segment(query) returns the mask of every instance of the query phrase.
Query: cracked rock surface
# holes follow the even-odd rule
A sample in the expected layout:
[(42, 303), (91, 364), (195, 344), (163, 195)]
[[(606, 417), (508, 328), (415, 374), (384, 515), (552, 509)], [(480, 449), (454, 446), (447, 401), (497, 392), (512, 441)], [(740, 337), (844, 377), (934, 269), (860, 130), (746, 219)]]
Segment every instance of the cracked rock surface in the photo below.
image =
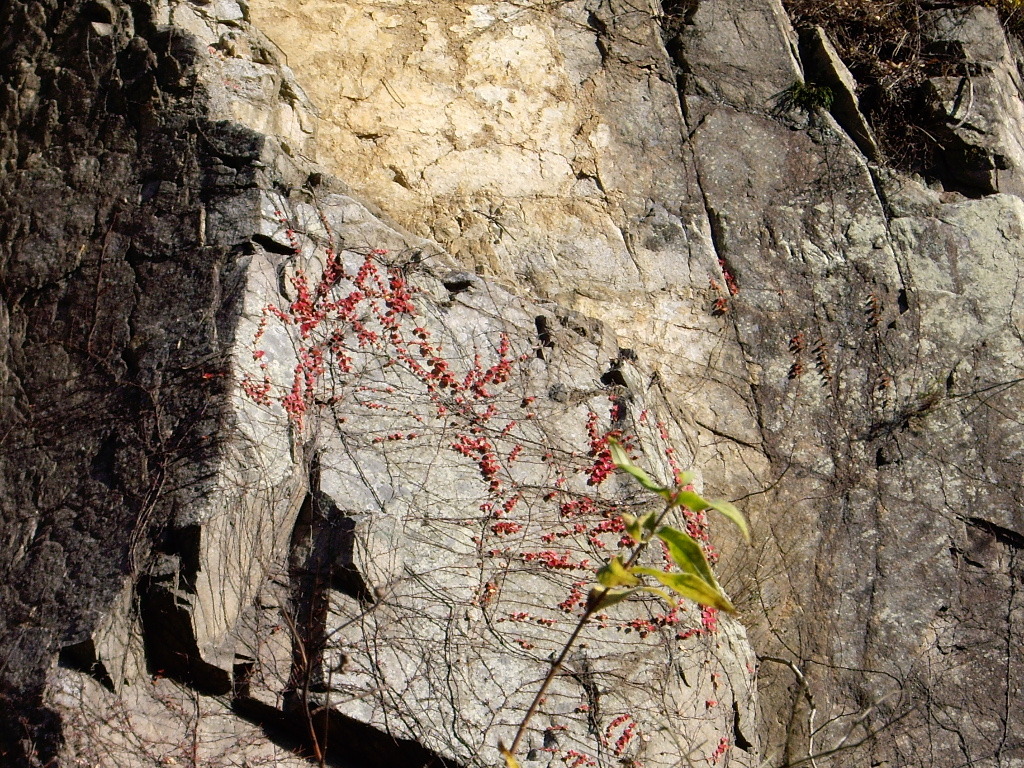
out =
[[(715, 526), (721, 581), (742, 611), (740, 620), (662, 611), (653, 601), (617, 606), (587, 632), (548, 697), (523, 750), (524, 766), (739, 765), (1013, 766), (1021, 761), (1022, 346), (1021, 47), (988, 7), (932, 8), (921, 18), (927, 44), (962, 58), (962, 74), (929, 81), (936, 136), (948, 150), (941, 180), (908, 179), (880, 163), (848, 77), (825, 39), (816, 44), (847, 92), (835, 112), (779, 113), (776, 95), (823, 64), (803, 49), (780, 1), (708, 0), (645, 6), (611, 0), (552, 3), (42, 1), (0, 6), (0, 242), (0, 760), (5, 765), (302, 765), (319, 752), (326, 764), (359, 766), (494, 765), (562, 637), (589, 578), (578, 558), (600, 558), (609, 532), (575, 527), (580, 503), (635, 504), (625, 480), (591, 486), (595, 429), (634, 432), (640, 463), (664, 474), (668, 444), (710, 495), (734, 498), (753, 519), (754, 547), (737, 547)], [(408, 338), (440, 343), (462, 382), (509, 359), (508, 379), (439, 395), (413, 364), (351, 339), (353, 375), (327, 375), (310, 388), (301, 420), (288, 396), (309, 369), (309, 337), (278, 318), (300, 306), (303, 274), (316, 282), (337, 253), (350, 285), (372, 249), (381, 274), (414, 287)], [(498, 488), (481, 437), (505, 463)], [(381, 319), (365, 304), (360, 323)]]
[[(475, 5), (296, 4), (261, 1), (252, 6), (323, 106), (322, 157), (398, 219), (499, 278), (606, 320), (657, 370), (686, 416), (695, 463), (761, 514), (762, 549), (735, 572), (749, 599), (746, 616), (758, 654), (797, 665), (810, 689), (784, 663), (762, 662), (760, 680), (766, 751), (779, 764), (855, 743), (873, 765), (1001, 764), (1020, 758), (1020, 580), (1019, 364), (1021, 349), (1019, 221), (1020, 41), (1003, 31), (993, 8), (964, 6), (926, 10), (920, 24), (925, 46), (960, 63), (926, 88), (940, 142), (942, 183), (928, 187), (880, 167), (847, 74), (834, 115), (778, 115), (773, 98), (800, 77), (843, 78), (842, 62), (817, 55), (828, 39), (801, 48), (780, 3), (698, 1), (651, 7), (603, 2)], [(437, 170), (477, 150), (494, 155), (449, 177)], [(312, 29), (324, 48), (294, 47), (288, 41)], [(557, 152), (564, 170), (542, 172), (542, 152)], [(582, 237), (573, 229), (583, 206), (593, 216)], [(429, 50), (443, 52), (438, 70), (421, 66)], [(356, 23), (332, 23), (337, 14), (374, 28), (367, 36)], [(422, 162), (416, 148), (428, 145), (442, 149)], [(539, 176), (549, 181), (540, 193), (525, 186)], [(488, 150), (458, 142), (468, 131)]]

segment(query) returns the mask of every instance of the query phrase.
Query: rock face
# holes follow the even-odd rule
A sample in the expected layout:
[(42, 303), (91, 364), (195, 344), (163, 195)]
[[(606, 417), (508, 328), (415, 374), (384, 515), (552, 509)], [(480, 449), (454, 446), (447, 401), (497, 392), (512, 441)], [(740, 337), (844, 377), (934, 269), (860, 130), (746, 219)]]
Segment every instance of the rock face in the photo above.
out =
[(929, 96), (943, 141), (947, 144), (950, 181), (973, 194), (1007, 193), (1021, 196), (1020, 170), (1024, 155), (1018, 124), (1022, 116), (1021, 75), (1017, 65), (1022, 53), (1019, 39), (1002, 33), (999, 19), (994, 8), (977, 7), (930, 10), (922, 19), (922, 38), (933, 52), (953, 57), (960, 65), (956, 74), (928, 79)]
[[(877, 762), (927, 764), (1006, 759), (1014, 751), (1012, 713), (1020, 688), (996, 679), (1012, 668), (1020, 640), (1013, 557), (1021, 522), (1016, 501), (975, 502), (991, 493), (1018, 494), (1019, 479), (998, 480), (977, 446), (1015, 433), (976, 399), (989, 386), (1016, 404), (1014, 289), (985, 275), (1016, 275), (1016, 198), (967, 199), (940, 194), (868, 164), (861, 151), (877, 156), (852, 97), (835, 103), (837, 126), (828, 116), (773, 118), (774, 97), (804, 73), (851, 88), (825, 39), (799, 48), (780, 5), (698, 2), (648, 9), (569, 3), (558, 7), (419, 6), (255, 4), (254, 15), (280, 42), (323, 109), (322, 156), (391, 214), (499, 277), (608, 320), (655, 364), (688, 415), (697, 462), (762, 506), (767, 545), (748, 569), (749, 611), (766, 615), (755, 640), (762, 657), (763, 724), (780, 762), (864, 740)], [(938, 134), (950, 138), (944, 177), (951, 190), (1013, 192), (1021, 100), (1014, 86), (1017, 41), (1003, 35), (993, 10), (972, 8), (929, 11), (921, 23), (926, 42), (961, 60), (966, 76), (932, 80)], [(557, 236), (583, 204), (595, 215), (585, 241), (589, 263), (580, 271), (580, 237)], [(547, 150), (576, 173), (549, 173), (543, 192), (522, 187)], [(986, 580), (991, 616), (968, 642), (951, 641), (948, 635), (978, 624), (977, 579)], [(978, 566), (961, 559), (982, 534), (999, 559)], [(798, 665), (815, 699), (813, 722), (799, 681), (779, 659)], [(488, 163), (461, 165), (456, 177), (441, 171), (474, 153), (490, 153)], [(291, 36), (311, 30), (322, 46), (293, 46)], [(974, 679), (985, 692), (972, 704), (961, 681)], [(578, 170), (592, 163), (597, 186), (584, 187)], [(488, 132), (476, 148), (458, 137)], [(964, 675), (953, 685), (938, 668)], [(1008, 444), (991, 455), (1013, 456)], [(781, 702), (791, 686), (792, 710)]]
[[(1013, 765), (1024, 759), (1021, 711), (1021, 311), (1018, 292), (1024, 213), (1020, 192), (1019, 46), (988, 8), (929, 9), (920, 22), (927, 44), (962, 59), (963, 74), (930, 81), (937, 136), (949, 152), (941, 188), (881, 167), (847, 73), (820, 31), (797, 38), (780, 1), (708, 0), (643, 7), (613, 1), (524, 4), (260, 3), (235, 4), (48, 2), (3, 7), (3, 96), (0, 356), (3, 585), (0, 592), (0, 755), (15, 764), (303, 764), (300, 753), (350, 765), (493, 765), (578, 613), (591, 570), (616, 545), (615, 510), (641, 501), (630, 484), (602, 476), (603, 437), (612, 429), (634, 436), (640, 462), (666, 476), (671, 461), (695, 468), (710, 493), (738, 499), (755, 520), (755, 547), (736, 547), (717, 529), (723, 582), (742, 609), (741, 624), (643, 601), (617, 606), (584, 634), (528, 735), (524, 765), (731, 764)], [(810, 73), (844, 91), (828, 112), (781, 113), (776, 96)]]
[[(643, 506), (632, 487), (608, 477), (606, 433), (632, 434), (642, 464), (693, 463), (669, 404), (630, 351), (618, 347), (611, 329), (568, 308), (515, 295), (464, 270), (430, 243), (387, 224), (302, 155), (312, 151), (311, 109), (272, 44), (248, 25), (242, 5), (11, 8), (8, 27), (23, 33), (10, 52), (5, 177), (4, 515), (3, 756), (7, 764), (220, 764), (239, 752), (249, 764), (301, 762), (301, 752), (333, 763), (493, 765), (579, 612), (596, 564), (623, 535), (612, 506)], [(757, 759), (753, 659), (741, 625), (692, 610), (669, 611), (642, 600), (594, 623), (580, 637), (524, 742), (525, 759), (581, 765), (627, 759), (668, 766), (684, 755), (720, 757), (732, 745), (742, 765)], [(342, 326), (325, 327), (332, 356), (349, 347), (357, 357), (314, 374), (301, 286), (320, 277), (337, 252), (354, 307)], [(382, 301), (409, 321), (400, 327), (374, 311)], [(375, 332), (386, 346), (362, 345)], [(398, 300), (400, 280), (413, 291)]]
[(156, 26), (149, 9), (110, 4), (39, 3), (4, 6), (2, 193), (3, 219), (0, 379), (4, 430), (2, 454), (3, 633), (0, 750), (12, 764), (27, 752), (48, 760), (60, 742), (60, 729), (51, 711), (42, 706), (45, 673), (58, 650), (88, 666), (94, 653), (92, 635), (150, 549), (150, 542), (173, 513), (163, 488), (189, 488), (210, 469), (212, 439), (220, 416), (215, 395), (224, 382), (202, 374), (218, 370), (219, 338), (229, 337), (236, 322), (235, 255), (204, 238), (203, 208), (222, 191), (244, 189), (263, 137), (243, 137), (230, 125), (211, 122), (195, 106), (195, 65), (206, 52), (190, 38)]
[[(269, 675), (265, 614), (254, 616), (248, 695), (267, 706), (284, 690), (287, 708), (328, 712), (328, 731), (349, 757), (375, 763), (388, 742), (364, 734), (368, 725), (399, 740), (387, 762), (435, 759), (465, 765), (499, 763), (495, 745), (513, 732), (545, 671), (546, 659), (566, 642), (585, 595), (590, 562), (601, 561), (623, 536), (608, 504), (644, 507), (631, 486), (608, 479), (600, 442), (610, 429), (635, 436), (649, 463), (682, 439), (659, 392), (601, 324), (549, 303), (537, 305), (439, 261), (420, 245), (412, 256), (423, 261), (391, 272), (376, 309), (367, 297), (386, 281), (375, 260), (346, 249), (340, 256), (342, 315), (314, 328), (321, 310), (302, 307), (303, 277), (331, 271), (327, 242), (315, 247), (316, 229), (348, 243), (359, 237), (386, 245), (396, 237), (345, 194), (322, 194), (294, 267), (291, 325), (279, 325), (277, 312), (253, 315), (256, 352), (247, 363), (254, 387), (270, 386), (268, 399), (241, 403), (247, 424), (271, 424), (278, 402), (296, 418), (294, 388), (281, 388), (274, 368), (287, 359), (321, 360), (320, 330), (337, 344), (339, 329), (350, 343), (324, 371), (344, 369), (346, 376), (325, 373), (308, 408), (298, 408), (311, 457), (308, 496), (298, 516), (287, 566), (300, 654), (285, 677)], [(673, 765), (683, 744), (707, 757), (723, 740), (742, 739), (751, 761), (755, 724), (751, 675), (753, 659), (739, 626), (725, 620), (717, 632), (708, 613), (662, 610), (649, 603), (602, 617), (586, 630), (547, 699), (525, 747), (528, 761), (641, 760), (648, 764)], [(269, 441), (288, 425), (249, 436), (268, 466), (287, 463), (289, 446)], [(278, 293), (272, 260), (254, 292), (254, 310)], [(652, 705), (649, 691), (662, 692)]]

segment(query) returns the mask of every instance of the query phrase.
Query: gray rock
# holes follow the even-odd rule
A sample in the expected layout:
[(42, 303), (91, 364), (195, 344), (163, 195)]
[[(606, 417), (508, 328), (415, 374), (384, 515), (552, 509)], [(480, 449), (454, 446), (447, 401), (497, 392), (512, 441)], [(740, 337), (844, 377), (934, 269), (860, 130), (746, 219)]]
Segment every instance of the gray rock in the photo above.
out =
[[(922, 18), (928, 44), (958, 57), (964, 74), (930, 81), (945, 163), (944, 190), (872, 165), (825, 114), (800, 124), (771, 116), (773, 97), (805, 74), (781, 3), (696, 2), (668, 13), (621, 4), (565, 3), (538, 20), (532, 9), (453, 11), (472, 45), (493, 33), (502, 56), (527, 43), (561, 67), (556, 107), (583, 93), (595, 119), (550, 133), (572, 139), (514, 179), (515, 195), (494, 186), (441, 200), (475, 179), (474, 157), (513, 167), (522, 147), (453, 135), (450, 163), (394, 162), (389, 199), (361, 201), (314, 162), (314, 113), (275, 45), (249, 26), (245, 4), (80, 5), (45, 2), (0, 10), (11, 40), (0, 63), (0, 221), (0, 563), (0, 750), (12, 765), (294, 761), (242, 718), (278, 732), (331, 734), (335, 758), (351, 764), (497, 764), (496, 740), (508, 737), (572, 618), (556, 606), (587, 573), (540, 565), (563, 555), (600, 557), (586, 533), (567, 532), (563, 503), (595, 493), (599, 503), (635, 503), (635, 488), (621, 480), (587, 486), (588, 421), (638, 431), (638, 460), (664, 474), (662, 432), (713, 494), (740, 497), (754, 519), (755, 547), (747, 551), (722, 535), (721, 579), (744, 613), (707, 634), (693, 608), (675, 625), (650, 629), (655, 603), (629, 603), (586, 631), (528, 735), (525, 764), (574, 765), (576, 749), (601, 763), (777, 765), (841, 760), (874, 765), (1008, 765), (1020, 759), (1021, 399), (1021, 249), (1019, 47), (987, 8), (929, 10)], [(353, 374), (333, 370), (313, 391), (301, 425), (282, 408), (307, 339), (265, 309), (301, 301), (301, 275), (319, 276), (332, 245), (352, 275), (373, 248), (416, 287), (417, 319), (465, 377), (475, 355), (491, 366), (503, 332), (516, 354), (515, 376), (479, 400), (521, 416), (514, 427), (468, 416), (452, 390), (434, 398), (408, 360), (353, 345)], [(421, 100), (389, 82), (381, 92), (400, 109), (415, 108), (423, 146), (462, 102)], [(427, 230), (451, 243), (451, 256), (383, 216), (421, 194)], [(821, 44), (847, 103), (838, 118), (851, 137), (863, 128), (843, 64)], [(500, 495), (465, 442), (484, 435), (504, 461)], [(416, 23), (416, 42), (449, 43), (457, 25)], [(398, 39), (407, 30), (397, 9), (366, 16)], [(502, 519), (480, 506), (509, 500), (508, 487), (524, 496)], [(386, 132), (356, 139), (391, 151)], [(628, 411), (612, 418), (609, 394)], [(630, 722), (639, 730), (616, 754)]]
[(1023, 83), (1016, 63), (1020, 56), (1020, 43), (1004, 34), (995, 9), (977, 6), (972, 8), (935, 10), (923, 14), (922, 34), (927, 43), (944, 54), (962, 62), (962, 72), (952, 76), (929, 78), (927, 97), (940, 122), (937, 128), (949, 149), (941, 170), (951, 184), (970, 192), (1024, 194), (1020, 176), (1024, 153), (1018, 125), (1024, 116)]
[(881, 160), (881, 153), (870, 126), (861, 112), (857, 92), (857, 84), (852, 74), (841, 59), (825, 31), (819, 26), (808, 32), (800, 41), (805, 51), (801, 54), (807, 68), (819, 81), (832, 89), (833, 101), (829, 111), (866, 156), (873, 161)]

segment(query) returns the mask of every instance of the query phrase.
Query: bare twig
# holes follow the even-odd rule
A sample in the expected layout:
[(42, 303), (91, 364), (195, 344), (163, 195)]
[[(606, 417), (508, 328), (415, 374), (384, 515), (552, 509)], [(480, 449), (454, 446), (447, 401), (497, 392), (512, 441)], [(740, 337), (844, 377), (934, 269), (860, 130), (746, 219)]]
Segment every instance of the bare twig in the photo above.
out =
[(805, 676), (797, 664), (790, 660), (772, 656), (759, 656), (757, 660), (777, 663), (789, 667), (794, 674), (802, 690), (809, 707), (808, 729), (809, 733), (808, 740), (808, 759), (813, 768), (817, 768), (815, 760), (817, 756), (814, 752), (814, 743), (815, 733), (814, 722), (817, 711), (813, 696), (811, 692)]

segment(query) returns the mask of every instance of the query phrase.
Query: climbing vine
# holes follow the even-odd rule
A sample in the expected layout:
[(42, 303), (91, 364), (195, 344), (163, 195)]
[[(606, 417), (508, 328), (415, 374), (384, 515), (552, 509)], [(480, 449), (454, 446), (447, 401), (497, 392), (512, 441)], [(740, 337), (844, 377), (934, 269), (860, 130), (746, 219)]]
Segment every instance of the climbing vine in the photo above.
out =
[[(539, 404), (526, 385), (531, 365), (545, 353), (540, 344), (516, 350), (508, 333), (472, 335), (469, 348), (440, 319), (422, 311), (415, 274), (394, 264), (385, 250), (352, 251), (325, 244), (311, 260), (282, 210), (277, 213), (293, 256), (286, 266), (287, 299), (264, 306), (251, 342), (252, 368), (240, 384), (250, 400), (266, 408), (281, 408), (298, 439), (307, 441), (323, 423), (358, 432), (370, 446), (443, 452), (482, 488), (472, 507), (454, 503), (444, 513), (471, 532), (478, 557), (478, 586), (471, 601), (519, 652), (533, 652), (542, 633), (563, 624), (569, 637), (521, 723), (506, 757), (511, 762), (547, 689), (584, 626), (643, 637), (670, 629), (677, 643), (717, 631), (719, 610), (734, 610), (710, 569), (717, 556), (708, 541), (706, 511), (716, 508), (747, 532), (742, 515), (726, 502), (707, 502), (692, 489), (693, 477), (679, 467), (666, 425), (644, 410), (631, 418), (627, 393), (611, 388), (598, 397), (608, 404), (603, 412), (587, 404), (580, 446), (552, 445)], [(596, 732), (601, 751), (637, 763), (642, 725), (627, 713), (603, 713), (605, 721)], [(504, 578), (515, 571), (568, 585), (561, 602), (529, 609), (503, 592)], [(654, 433), (674, 480), (664, 487), (633, 464), (630, 455), (639, 448), (636, 428)], [(290, 335), (295, 363), (283, 384), (265, 336), (272, 325)], [(558, 724), (545, 731), (544, 746), (571, 768), (597, 764), (593, 755), (579, 748), (555, 746)], [(642, 593), (657, 596), (663, 607), (616, 617), (615, 604)], [(633, 477), (643, 490), (662, 501), (660, 510), (648, 510), (648, 500), (611, 482), (619, 468)], [(680, 596), (702, 605), (696, 623), (677, 601)], [(596, 718), (586, 704), (575, 713)]]

